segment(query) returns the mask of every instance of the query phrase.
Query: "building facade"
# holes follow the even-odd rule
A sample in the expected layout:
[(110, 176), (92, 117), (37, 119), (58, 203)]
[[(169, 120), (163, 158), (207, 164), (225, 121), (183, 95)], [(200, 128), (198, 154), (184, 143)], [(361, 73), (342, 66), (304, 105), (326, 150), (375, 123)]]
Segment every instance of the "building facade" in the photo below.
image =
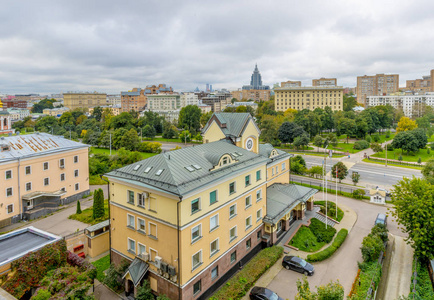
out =
[(201, 100), (203, 104), (211, 106), (211, 110), (214, 112), (220, 112), (224, 110), (227, 105), (231, 103), (232, 96), (230, 92), (222, 91), (215, 93), (202, 98)]
[(270, 98), (270, 94), (271, 90), (258, 90), (253, 89), (249, 90), (244, 90), (232, 91), (231, 93), (233, 98), (235, 98), (240, 101), (243, 100), (252, 100), (260, 102), (261, 101), (268, 101)]
[(327, 105), (334, 111), (339, 111), (343, 110), (343, 87), (338, 87), (325, 86), (321, 87), (287, 87), (275, 88), (275, 111), (285, 111), (289, 108), (299, 110), (307, 109), (312, 110), (316, 108), (320, 108), (324, 109)]
[[(301, 87), (301, 81), (287, 81), (285, 82), (281, 82), (281, 86), (280, 87), (297, 87)], [(279, 88), (279, 87), (278, 85), (277, 87), (274, 88)]]
[(145, 90), (140, 88), (134, 88), (130, 91), (126, 92), (121, 92), (121, 108), (122, 112), (128, 112), (132, 110), (140, 112), (144, 110), (146, 106), (147, 102), (147, 98), (145, 94)]
[(259, 130), (249, 113), (215, 113), (203, 130), (204, 144), (164, 153), (108, 173), (111, 198), (111, 256), (114, 263), (118, 264), (124, 259), (132, 262), (124, 276), (127, 295), (134, 293), (144, 280), (148, 280), (154, 294), (165, 294), (171, 299), (206, 299), (245, 262), (263, 247), (277, 243), (295, 219), (302, 219), (306, 209), (313, 209), (312, 197), (318, 190), (290, 185), (289, 160), (291, 155), (266, 144), (259, 144)]
[(261, 75), (256, 64), (252, 76), (251, 74), (251, 78), (250, 85), (246, 85), (241, 88), (244, 90), (267, 90), (271, 89), (267, 86), (263, 85)]
[(376, 74), (378, 75), (368, 76), (366, 75), (357, 77), (357, 89), (356, 87), (357, 100), (359, 103), (366, 104), (366, 98), (369, 96), (376, 96), (387, 95), (391, 93), (399, 92), (399, 74)]
[(321, 78), (319, 79), (313, 79), (312, 82), (312, 86), (337, 86), (337, 79), (335, 78)]
[(7, 110), (9, 114), (12, 121), (21, 120), (28, 116), (30, 116), (30, 111), (27, 109), (26, 109), (8, 108)]
[(422, 79), (408, 80), (406, 82), (406, 90), (410, 90), (416, 92), (434, 92), (434, 69), (430, 71), (430, 75), (426, 76), (423, 76)]
[(67, 107), (62, 107), (58, 108), (48, 109), (43, 109), (43, 114), (45, 115), (59, 117), (65, 112), (69, 111), (70, 109)]
[(45, 133), (4, 137), (0, 138), (0, 176), (4, 176), (0, 183), (0, 191), (4, 194), (0, 198), (0, 228), (23, 219), (34, 219), (57, 209), (59, 205), (69, 203), (89, 193), (88, 152), (88, 146), (83, 144)]
[(152, 111), (158, 111), (156, 110), (163, 111), (171, 111), (176, 110), (181, 108), (181, 102), (180, 95), (176, 94), (159, 94), (157, 95), (151, 95), (147, 96), (148, 98), (148, 109)]
[(95, 92), (93, 93), (69, 92), (63, 94), (64, 102), (64, 106), (69, 108), (71, 110), (78, 108), (85, 108), (87, 109), (91, 107), (102, 106), (107, 104), (107, 93), (99, 93)]
[(184, 107), (188, 105), (194, 105), (198, 106), (199, 104), (199, 99), (197, 94), (193, 93), (182, 93), (180, 96), (180, 103), (181, 107)]

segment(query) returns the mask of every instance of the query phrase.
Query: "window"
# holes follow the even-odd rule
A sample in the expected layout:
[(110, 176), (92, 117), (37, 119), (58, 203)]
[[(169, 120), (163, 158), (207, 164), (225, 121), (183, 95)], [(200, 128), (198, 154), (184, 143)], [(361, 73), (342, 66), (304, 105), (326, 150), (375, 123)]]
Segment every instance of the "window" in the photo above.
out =
[(258, 210), (257, 213), (257, 222), (259, 222), (262, 218), (262, 208)]
[(192, 258), (192, 270), (196, 269), (198, 267), (202, 264), (202, 250), (200, 250), (200, 251), (193, 255)]
[(153, 223), (149, 222), (149, 235), (152, 237), (157, 238), (157, 225)]
[(216, 201), (217, 203), (217, 191), (215, 190), (216, 191), (212, 191), (210, 194), (210, 205), (215, 203)]
[(134, 204), (134, 192), (129, 190), (127, 191), (128, 195), (128, 200), (127, 200), (129, 204)]
[(138, 230), (142, 232), (143, 233), (147, 232), (146, 231), (145, 221), (143, 219), (137, 218), (138, 226)]
[(247, 230), (252, 226), (251, 217), (250, 215), (245, 221), (246, 229)]
[(65, 173), (61, 173), (60, 176), (60, 180), (63, 181), (65, 180)]
[(135, 229), (135, 217), (132, 215), (127, 214), (127, 226), (133, 229)]
[(59, 162), (59, 166), (60, 168), (64, 168), (65, 166), (65, 160), (64, 159), (60, 159)]
[(250, 207), (252, 205), (251, 196), (249, 196), (245, 198), (245, 205), (246, 209)]
[(246, 175), (248, 176), (245, 176), (245, 185), (246, 187), (250, 185), (251, 184), (250, 179), (250, 175)]
[(236, 260), (236, 251), (235, 251), (231, 253), (230, 259), (231, 263), (234, 263)]
[(246, 242), (246, 249), (250, 249), (251, 247), (251, 239), (248, 239)]
[(232, 194), (236, 192), (235, 187), (235, 182), (233, 182), (229, 184), (229, 193)]
[(257, 170), (259, 171), (256, 171), (256, 179), (257, 181), (261, 180), (261, 170)]
[(272, 176), (274, 176), (274, 166), (272, 169)]
[(8, 188), (6, 190), (6, 196), (8, 197), (13, 195), (13, 191), (12, 187)]
[(201, 224), (200, 224), (196, 226), (191, 229), (191, 241), (192, 239), (191, 243), (193, 243), (199, 239), (201, 238)]
[(259, 231), (257, 233), (257, 238), (258, 240), (262, 238), (262, 233), (263, 232)]
[(281, 169), (283, 172), (286, 168), (286, 163), (282, 163), (281, 168)]
[(155, 257), (158, 255), (158, 251), (155, 250), (151, 248), (149, 248), (150, 259), (151, 261), (155, 261)]
[(256, 193), (256, 200), (257, 202), (261, 200), (262, 200), (262, 190), (258, 190)]
[(128, 239), (128, 251), (131, 252), (135, 254), (136, 242), (133, 240), (129, 238)]
[(193, 286), (193, 295), (195, 295), (201, 291), (201, 280), (197, 281)]
[(211, 274), (211, 278), (212, 280), (218, 277), (218, 266), (216, 266), (216, 267), (212, 269)]
[(8, 214), (13, 213), (14, 209), (13, 204), (11, 204), (7, 206), (7, 212)]
[(191, 214), (193, 214), (199, 211), (200, 209), (200, 199), (198, 198), (192, 201), (191, 202)]
[(49, 178), (44, 178), (44, 186), (48, 186), (49, 184)]
[(6, 179), (11, 179), (12, 177), (12, 170), (9, 170), (5, 171), (5, 179), (8, 180)]
[(145, 208), (145, 198), (143, 194), (144, 193), (137, 193), (138, 202), (138, 206), (140, 206), (144, 208)]
[(74, 163), (78, 163), (78, 156), (74, 156), (73, 161)]
[(61, 191), (66, 192), (66, 188), (64, 186), (63, 188), (62, 186)]
[(237, 226), (234, 226), (234, 227), (230, 229), (230, 242), (231, 242), (237, 238)]
[(276, 176), (278, 173), (278, 165), (277, 167), (276, 165), (275, 170)]
[(230, 215), (230, 219), (236, 216), (237, 212), (237, 209), (236, 204), (232, 204), (234, 205), (230, 206), (229, 211)]
[(210, 257), (211, 257), (219, 251), (219, 239), (217, 239), (213, 241), (210, 244)]
[(76, 191), (79, 190), (79, 183), (76, 183), (75, 185), (75, 189)]
[(32, 183), (31, 182), (27, 182), (26, 185), (26, 191), (30, 191), (32, 188)]
[(214, 216), (210, 218), (210, 231), (212, 231), (218, 227), (219, 225), (218, 214), (214, 215)]
[(48, 162), (44, 162), (43, 166), (43, 170), (48, 170), (49, 166), (49, 163)]
[(31, 166), (26, 166), (25, 169), (25, 174), (27, 175), (31, 174)]
[(146, 252), (146, 246), (139, 243), (138, 244), (138, 254), (144, 254), (142, 253)]
[(79, 170), (74, 170), (74, 176), (77, 177), (79, 176)]

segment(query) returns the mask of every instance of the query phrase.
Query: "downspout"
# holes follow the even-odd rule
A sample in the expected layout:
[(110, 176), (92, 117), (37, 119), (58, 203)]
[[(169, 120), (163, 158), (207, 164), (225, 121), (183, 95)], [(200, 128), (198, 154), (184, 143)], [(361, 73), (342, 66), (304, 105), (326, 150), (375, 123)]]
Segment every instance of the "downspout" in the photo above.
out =
[(109, 255), (110, 263), (112, 263), (111, 256), (111, 245), (112, 247), (111, 238), (111, 233), (112, 229), (111, 222), (110, 198), (110, 183), (109, 181), (104, 179), (102, 174), (100, 177), (103, 181), (107, 182), (108, 192), (108, 209), (109, 227)]
[(178, 282), (178, 299), (180, 300), (182, 299), (181, 292), (181, 284), (180, 286), (181, 279), (180, 260), (180, 221), (179, 212), (180, 214), (179, 205), (182, 200), (182, 196), (179, 196), (179, 200), (177, 203), (177, 238), (178, 250), (177, 248), (178, 254), (178, 261), (177, 259), (178, 265), (178, 273), (179, 277)]
[(20, 187), (20, 158), (18, 158), (18, 169), (17, 173), (18, 185), (18, 196), (19, 204), (20, 218), (22, 221), (23, 214), (22, 207), (22, 203)]

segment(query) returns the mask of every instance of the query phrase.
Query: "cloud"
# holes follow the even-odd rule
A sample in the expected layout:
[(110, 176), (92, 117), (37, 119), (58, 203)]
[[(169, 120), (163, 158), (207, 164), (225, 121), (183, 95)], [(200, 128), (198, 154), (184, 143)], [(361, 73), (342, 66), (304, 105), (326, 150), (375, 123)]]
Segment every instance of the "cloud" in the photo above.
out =
[(265, 84), (291, 80), (302, 80), (303, 84), (310, 85), (313, 78), (336, 77), (340, 85), (355, 86), (357, 75), (382, 73), (399, 73), (402, 87), (407, 79), (420, 78), (434, 68), (434, 38), (434, 21), (430, 12), (434, 10), (434, 4), (429, 1), (408, 2), (404, 1), (301, 1), (157, 1), (106, 1), (1, 1), (0, 22), (0, 93), (57, 93), (61, 91), (84, 90), (114, 93), (151, 84), (165, 83), (179, 90), (191, 90), (198, 86), (203, 89), (206, 83), (212, 83), (214, 88), (239, 88), (248, 83), (255, 63), (259, 66)]

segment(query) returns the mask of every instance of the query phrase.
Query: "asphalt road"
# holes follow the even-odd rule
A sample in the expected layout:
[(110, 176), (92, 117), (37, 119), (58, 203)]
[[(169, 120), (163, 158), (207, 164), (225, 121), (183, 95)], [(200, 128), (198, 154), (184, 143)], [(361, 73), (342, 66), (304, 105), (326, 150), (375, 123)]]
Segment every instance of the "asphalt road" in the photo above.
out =
[[(314, 275), (308, 277), (310, 288), (315, 291), (317, 286), (326, 284), (332, 281), (338, 280), (343, 286), (347, 296), (357, 273), (357, 261), (362, 261), (360, 247), (364, 236), (369, 234), (378, 213), (387, 213), (386, 207), (368, 203), (361, 201), (343, 197), (339, 197), (338, 201), (351, 208), (357, 213), (358, 218), (354, 226), (351, 230), (346, 240), (339, 250), (329, 259), (318, 263), (314, 263), (315, 271)], [(302, 279), (303, 275), (294, 271), (282, 268), (275, 278), (273, 279), (267, 287), (275, 292), (281, 297), (285, 299), (294, 299), (297, 292), (296, 283), (298, 279)], [(398, 228), (396, 223), (389, 215), (388, 222), (388, 227), (391, 234), (401, 236), (405, 236)], [(314, 198), (321, 198), (323, 195), (317, 194)], [(296, 255), (295, 250), (289, 255)]]
[[(422, 177), (420, 170), (395, 167), (386, 167), (381, 165), (362, 162), (357, 162), (349, 170), (349, 176), (342, 182), (351, 183), (350, 175), (353, 171), (357, 171), (360, 175), (360, 181), (358, 185), (364, 185), (369, 188), (378, 186), (389, 189), (400, 180), (404, 177), (410, 178), (413, 176)], [(303, 155), (307, 166), (309, 168), (316, 165), (323, 165), (323, 158), (309, 155)], [(327, 172), (330, 172), (333, 165), (339, 161), (345, 162), (346, 157), (340, 158), (327, 159)]]

